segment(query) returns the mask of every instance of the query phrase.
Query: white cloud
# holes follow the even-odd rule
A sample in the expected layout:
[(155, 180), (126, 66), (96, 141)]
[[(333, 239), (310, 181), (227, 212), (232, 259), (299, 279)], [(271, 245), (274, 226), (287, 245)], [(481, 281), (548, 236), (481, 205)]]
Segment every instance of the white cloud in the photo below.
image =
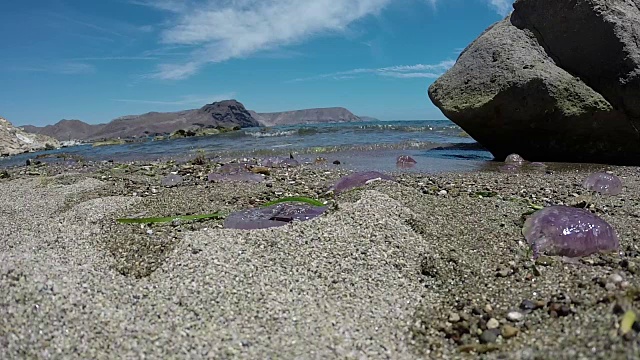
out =
[[(169, 80), (185, 79), (195, 74), (209, 63), (215, 63), (237, 58), (242, 58), (280, 49), (288, 45), (296, 44), (317, 36), (330, 34), (343, 33), (355, 22), (369, 16), (377, 14), (388, 5), (401, 0), (315, 0), (311, 1), (299, 0), (127, 0), (133, 4), (145, 6), (170, 14), (161, 35), (161, 42), (167, 46), (188, 47), (192, 49), (183, 62), (161, 63), (148, 77)], [(510, 12), (513, 0), (479, 0), (484, 2), (498, 13), (504, 16)], [(435, 7), (440, 0), (423, 0)]]
[(113, 101), (129, 103), (147, 104), (158, 105), (166, 105), (170, 106), (175, 105), (197, 105), (202, 106), (208, 103), (225, 100), (233, 99), (237, 95), (232, 92), (230, 93), (221, 94), (215, 95), (206, 96), (200, 95), (188, 95), (182, 96), (177, 100), (153, 100), (131, 99), (112, 99)]
[(183, 0), (182, 1), (178, 0), (130, 0), (129, 2), (132, 4), (150, 7), (160, 10), (172, 12), (181, 12), (187, 10), (188, 6), (187, 1)]
[[(481, 0), (488, 4), (492, 8), (501, 16), (507, 16), (512, 10), (512, 5), (515, 0)], [(444, 0), (424, 0), (434, 8), (436, 8), (437, 3)]]
[(316, 0), (312, 1), (292, 0), (203, 0), (196, 2), (169, 0), (158, 1), (142, 0), (130, 0), (136, 4), (149, 6), (171, 12), (174, 16), (173, 23), (162, 32), (162, 42), (168, 45), (190, 45), (198, 47), (190, 55), (189, 60), (183, 63), (163, 64), (150, 76), (162, 79), (182, 79), (191, 76), (208, 63), (222, 62), (234, 58), (241, 58), (263, 51), (276, 49), (280, 47), (300, 42), (317, 35), (343, 32), (354, 22), (367, 16), (376, 14), (394, 0)]
[(502, 16), (506, 16), (511, 12), (513, 8), (512, 5), (514, 1), (515, 0), (488, 0), (490, 6), (495, 9), (496, 12)]
[(435, 64), (427, 64), (405, 65), (376, 68), (361, 68), (338, 72), (318, 75), (310, 77), (293, 79), (289, 82), (296, 82), (313, 80), (328, 79), (340, 80), (345, 79), (352, 79), (364, 75), (371, 75), (400, 78), (436, 78), (440, 76), (455, 64), (455, 60), (446, 60)]

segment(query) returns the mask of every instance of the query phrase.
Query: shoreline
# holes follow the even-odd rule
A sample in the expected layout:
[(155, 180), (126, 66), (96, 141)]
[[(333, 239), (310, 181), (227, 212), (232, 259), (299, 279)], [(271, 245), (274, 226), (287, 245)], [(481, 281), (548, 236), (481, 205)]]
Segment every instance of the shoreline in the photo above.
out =
[[(146, 356), (163, 358), (180, 355), (238, 358), (275, 357), (464, 358), (484, 351), (487, 358), (625, 358), (639, 355), (637, 333), (619, 335), (620, 310), (640, 310), (639, 288), (640, 250), (637, 243), (640, 232), (639, 168), (594, 165), (510, 174), (493, 170), (430, 174), (395, 172), (396, 183), (379, 181), (332, 198), (324, 197), (328, 187), (350, 170), (316, 165), (271, 170), (267, 181), (258, 184), (206, 183), (209, 161), (204, 165), (161, 163), (156, 171), (144, 165), (105, 164), (55, 176), (26, 174), (37, 167), (11, 169), (10, 179), (0, 179), (3, 240), (0, 244), (0, 328), (1, 356), (7, 358), (63, 353), (66, 358)], [(552, 258), (545, 264), (533, 264), (520, 231), (523, 213), (529, 211), (529, 203), (583, 205), (611, 223), (620, 236), (623, 257), (593, 255), (574, 265)], [(222, 229), (222, 220), (145, 225), (115, 224), (116, 217), (168, 216), (241, 210), (286, 196), (305, 196), (329, 200), (336, 206), (317, 219), (272, 229), (249, 231)], [(596, 169), (612, 171), (623, 178), (624, 192), (616, 197), (591, 196), (578, 186), (583, 178)], [(480, 344), (479, 330), (485, 332), (490, 319), (497, 320), (500, 335), (487, 344)], [(163, 175), (176, 170), (186, 179), (180, 186), (168, 188), (159, 185)], [(535, 310), (520, 309), (525, 300), (543, 306)], [(507, 320), (512, 311), (522, 312), (522, 320)]]

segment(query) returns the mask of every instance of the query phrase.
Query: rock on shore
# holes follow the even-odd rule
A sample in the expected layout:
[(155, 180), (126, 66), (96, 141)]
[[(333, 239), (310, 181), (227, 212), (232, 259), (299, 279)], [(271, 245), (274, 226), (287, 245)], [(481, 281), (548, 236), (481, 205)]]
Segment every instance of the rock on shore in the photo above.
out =
[(640, 94), (640, 44), (636, 41), (640, 36), (640, 10), (636, 1), (578, 0), (517, 0), (512, 15), (490, 27), (463, 51), (455, 65), (429, 88), (429, 97), (442, 112), (488, 149), (500, 160), (515, 152), (532, 161), (568, 161), (640, 164), (640, 104), (636, 100)]
[(27, 152), (41, 150), (49, 148), (60, 148), (60, 143), (56, 140), (47, 136), (28, 133), (16, 127), (6, 119), (0, 117), (0, 155), (3, 156), (13, 155)]

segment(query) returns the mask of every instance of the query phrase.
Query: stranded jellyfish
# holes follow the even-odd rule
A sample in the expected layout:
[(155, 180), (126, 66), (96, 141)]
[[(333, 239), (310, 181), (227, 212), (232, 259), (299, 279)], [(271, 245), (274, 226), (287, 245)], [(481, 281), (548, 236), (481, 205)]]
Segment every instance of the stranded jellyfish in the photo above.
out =
[(525, 161), (520, 155), (516, 154), (511, 154), (507, 156), (504, 162), (507, 164), (522, 165)]
[(515, 165), (509, 164), (505, 164), (507, 165), (500, 166), (498, 169), (500, 172), (505, 173), (516, 173), (519, 171), (519, 167)]
[(605, 220), (586, 210), (567, 206), (550, 206), (536, 212), (529, 217), (525, 222), (522, 232), (533, 251), (535, 258), (543, 254), (554, 256), (562, 256), (574, 258), (588, 256), (594, 253), (616, 251), (619, 247), (619, 239), (613, 228)]
[(366, 171), (364, 172), (358, 172), (347, 175), (339, 179), (336, 183), (332, 188), (335, 194), (337, 194), (354, 188), (363, 186), (373, 181), (378, 180), (382, 180), (395, 181), (391, 176), (375, 171)]
[(412, 167), (416, 164), (416, 160), (411, 157), (412, 156), (406, 155), (402, 155), (397, 158), (397, 160), (396, 164), (398, 168), (410, 168)]
[(327, 206), (312, 206), (307, 204), (287, 202), (265, 207), (245, 210), (236, 212), (227, 216), (223, 224), (224, 228), (247, 230), (260, 229), (283, 226), (295, 220), (300, 221), (306, 221), (319, 216), (327, 210)]
[(286, 158), (282, 157), (270, 157), (260, 161), (260, 165), (265, 166), (263, 167), (279, 168), (294, 167), (299, 165), (298, 161), (290, 157)]
[(622, 189), (622, 183), (620, 179), (616, 176), (608, 173), (599, 172), (592, 174), (583, 181), (583, 187), (591, 191), (597, 192), (601, 194), (608, 195), (617, 195), (621, 193)]
[(182, 176), (175, 174), (170, 174), (166, 176), (161, 180), (161, 185), (167, 187), (171, 187), (179, 185), (183, 182), (183, 180)]

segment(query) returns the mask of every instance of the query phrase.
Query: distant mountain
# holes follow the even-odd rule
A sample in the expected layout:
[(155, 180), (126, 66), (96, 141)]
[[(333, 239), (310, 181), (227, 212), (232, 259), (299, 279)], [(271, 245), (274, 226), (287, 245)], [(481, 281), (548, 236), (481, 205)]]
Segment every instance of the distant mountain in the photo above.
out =
[(60, 141), (65, 141), (85, 139), (98, 131), (105, 126), (104, 124), (92, 125), (79, 120), (68, 120), (64, 119), (53, 125), (48, 125), (44, 127), (39, 127), (28, 125), (22, 127), (25, 131), (36, 134), (40, 134), (52, 137)]
[(37, 134), (29, 133), (15, 126), (7, 120), (1, 117), (0, 118), (0, 155), (5, 156), (46, 149), (51, 148), (51, 149), (60, 147), (60, 143), (56, 140), (47, 136)]
[(291, 125), (300, 124), (338, 122), (350, 122), (361, 121), (361, 119), (346, 109), (341, 107), (332, 107), (330, 108), (319, 108), (271, 113), (257, 113), (252, 111), (251, 113), (258, 121), (261, 125), (266, 126)]
[(140, 115), (130, 115), (117, 118), (106, 124), (91, 125), (79, 120), (62, 120), (55, 124), (39, 127), (27, 125), (23, 127), (25, 131), (50, 136), (61, 141), (77, 140), (90, 141), (118, 138), (130, 138), (159, 135), (172, 133), (178, 130), (196, 130), (204, 128), (227, 127), (248, 127), (305, 124), (316, 123), (364, 121), (361, 117), (355, 115), (345, 108), (339, 107), (310, 109), (270, 113), (258, 113), (246, 110), (243, 104), (235, 100), (226, 100), (206, 105), (199, 109), (186, 110), (174, 112), (151, 112)]
[(51, 136), (60, 140), (78, 140), (89, 141), (105, 139), (142, 137), (152, 135), (168, 134), (181, 129), (191, 129), (225, 127), (248, 127), (261, 126), (244, 107), (241, 103), (235, 100), (226, 100), (206, 105), (199, 109), (186, 110), (175, 112), (151, 112), (140, 115), (130, 115), (117, 118), (106, 124), (91, 125), (78, 120), (63, 120), (53, 125), (39, 127), (27, 125), (24, 129), (31, 132)]

